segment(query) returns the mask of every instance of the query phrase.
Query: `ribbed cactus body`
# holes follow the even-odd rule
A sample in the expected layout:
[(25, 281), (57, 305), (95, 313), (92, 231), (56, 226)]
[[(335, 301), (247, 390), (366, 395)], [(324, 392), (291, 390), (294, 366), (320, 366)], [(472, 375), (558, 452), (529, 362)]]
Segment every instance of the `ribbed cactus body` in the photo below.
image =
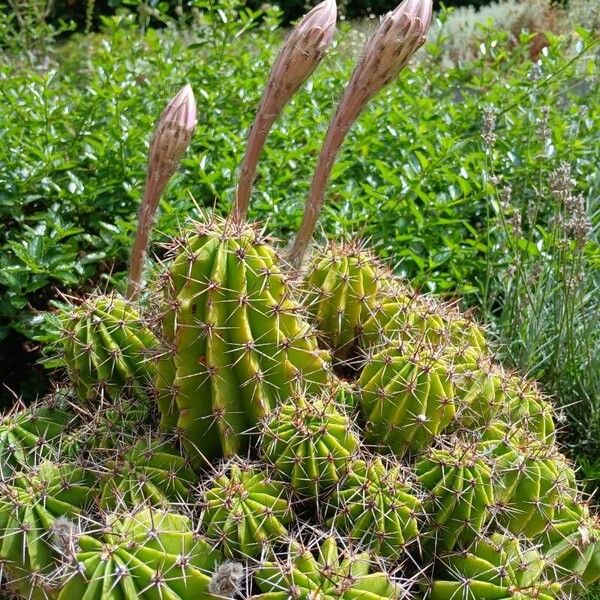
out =
[(417, 519), (420, 508), (420, 500), (412, 493), (405, 476), (399, 466), (388, 466), (379, 458), (367, 460), (356, 460), (350, 464), (347, 475), (334, 490), (327, 502), (325, 513), (328, 517), (327, 524), (346, 534), (358, 544), (381, 556), (395, 560), (402, 556), (407, 545), (419, 536), (419, 528)]
[(554, 408), (543, 396), (535, 383), (517, 376), (510, 376), (505, 383), (505, 394), (507, 401), (504, 412), (504, 419), (508, 422), (516, 424), (549, 446), (555, 442)]
[(35, 466), (56, 453), (56, 445), (60, 442), (59, 438), (73, 419), (73, 415), (67, 411), (41, 404), (13, 411), (0, 417), (0, 482), (8, 480), (17, 472), (23, 468)]
[(60, 443), (60, 453), (75, 458), (87, 453), (101, 454), (107, 457), (126, 450), (136, 443), (151, 427), (152, 419), (152, 411), (149, 399), (137, 398), (134, 403), (126, 396), (120, 396), (113, 399), (98, 402), (96, 406), (80, 412), (76, 421), (76, 426), (72, 428), (66, 436), (61, 436)]
[(76, 522), (85, 509), (93, 502), (96, 491), (94, 477), (76, 465), (61, 465), (46, 461), (33, 470), (20, 473), (10, 484), (3, 484), (0, 491), (0, 560), (13, 585), (28, 599), (31, 588), (39, 588), (35, 595), (43, 595), (56, 584), (52, 577), (61, 554), (53, 534), (53, 527), (57, 520), (65, 518)]
[(394, 343), (400, 340), (410, 342), (415, 345), (448, 346), (458, 348), (473, 348), (483, 353), (487, 352), (487, 345), (483, 331), (476, 323), (468, 319), (453, 307), (445, 306), (434, 299), (419, 295), (408, 289), (406, 290), (393, 292), (376, 305), (370, 318), (365, 322), (361, 338), (361, 345), (366, 348), (376, 348), (389, 343)]
[(415, 466), (417, 476), (426, 494), (424, 507), (429, 519), (427, 537), (433, 547), (451, 550), (457, 546), (468, 544), (483, 532), (486, 524), (491, 517), (490, 509), (494, 503), (493, 471), (480, 456), (477, 447), (468, 446), (456, 441), (454, 446), (444, 449), (432, 448)]
[(333, 537), (325, 537), (316, 548), (314, 542), (308, 548), (292, 541), (288, 552), (276, 555), (276, 560), (265, 564), (259, 569), (255, 577), (258, 587), (263, 593), (253, 597), (253, 600), (393, 600), (403, 597), (403, 589), (384, 573), (372, 567), (368, 553), (351, 553), (340, 547)]
[(506, 407), (504, 385), (506, 377), (502, 369), (495, 362), (475, 348), (457, 350), (449, 347), (444, 354), (444, 358), (452, 375), (452, 379), (457, 402), (457, 415), (456, 420), (461, 427), (469, 429), (479, 429), (488, 425)]
[(359, 382), (361, 410), (367, 422), (365, 434), (369, 443), (388, 447), (400, 456), (409, 450), (419, 451), (430, 443), (433, 438), (452, 423), (456, 414), (454, 388), (446, 362), (427, 350), (418, 350), (403, 344), (399, 347), (391, 346), (376, 354), (368, 360), (360, 376)]
[(540, 538), (544, 557), (548, 564), (547, 572), (550, 578), (565, 580), (567, 587), (575, 592), (584, 590), (589, 586), (600, 580), (600, 519), (596, 516), (591, 515), (585, 504), (568, 501), (557, 509)]
[(247, 557), (258, 558), (267, 545), (283, 541), (287, 534), (287, 528), (294, 517), (286, 486), (279, 482), (272, 480), (264, 470), (239, 462), (235, 462), (227, 466), (213, 479), (208, 482), (202, 497), (203, 514), (202, 523), (208, 538), (221, 546), (227, 557)]
[(156, 440), (142, 438), (132, 447), (118, 452), (117, 456), (107, 461), (103, 470), (103, 481), (100, 505), (104, 510), (131, 509), (138, 506), (148, 505), (168, 507), (172, 503), (183, 503), (189, 500), (191, 489), (198, 480), (188, 462), (172, 445)]
[(99, 295), (88, 297), (80, 306), (74, 307), (65, 317), (64, 358), (75, 388), (82, 400), (91, 402), (104, 394), (114, 398), (125, 393), (142, 396), (146, 395), (146, 387), (153, 378), (155, 371), (151, 356), (158, 346), (158, 340), (151, 331), (143, 322), (137, 310), (128, 302), (117, 295)]
[(353, 383), (334, 377), (327, 389), (326, 393), (341, 410), (352, 413), (358, 406), (359, 392), (358, 387), (353, 381)]
[(289, 482), (297, 494), (319, 501), (323, 493), (339, 482), (348, 469), (350, 461), (358, 451), (359, 441), (348, 416), (336, 408), (336, 404), (325, 398), (310, 399), (296, 396), (279, 407), (264, 424), (261, 445), (262, 456), (279, 477)]
[(66, 582), (58, 596), (59, 600), (160, 600), (188, 600), (192, 598), (217, 600), (209, 591), (212, 574), (221, 557), (218, 551), (194, 532), (190, 521), (187, 517), (167, 512), (145, 510), (111, 520), (100, 535), (79, 535), (77, 549), (72, 565), (72, 572), (67, 573)]
[(233, 230), (233, 225), (213, 221), (207, 225), (197, 225), (197, 233), (180, 243), (167, 279), (163, 327), (169, 347), (159, 365), (159, 403), (165, 428), (175, 424), (181, 429), (186, 449), (195, 458), (233, 455), (247, 447), (249, 433), (274, 407), (279, 400), (286, 398), (298, 389), (315, 391), (327, 382), (328, 355), (318, 349), (311, 327), (302, 317), (302, 311), (290, 290), (274, 252), (257, 231), (249, 227)]
[(381, 280), (384, 276), (384, 271), (371, 254), (361, 249), (360, 244), (349, 242), (341, 245), (331, 244), (315, 257), (306, 278), (305, 285), (308, 291), (306, 303), (326, 346), (331, 349), (334, 356), (339, 359), (346, 359), (355, 349), (364, 324), (370, 317), (376, 304), (378, 295), (381, 289)]
[(519, 430), (515, 431), (503, 425), (494, 425), (486, 434), (483, 444), (485, 452), (494, 459), (495, 486), (499, 509), (497, 517), (500, 524), (515, 534), (521, 534), (532, 538), (542, 533), (560, 505), (573, 497), (576, 487), (574, 474), (566, 459), (553, 448), (549, 447)]
[(548, 600), (561, 597), (560, 586), (547, 582), (543, 577), (545, 563), (535, 549), (523, 550), (517, 539), (494, 533), (491, 538), (482, 538), (476, 542), (465, 552), (458, 553), (447, 558), (445, 562), (447, 578), (434, 580), (426, 596), (429, 600)]

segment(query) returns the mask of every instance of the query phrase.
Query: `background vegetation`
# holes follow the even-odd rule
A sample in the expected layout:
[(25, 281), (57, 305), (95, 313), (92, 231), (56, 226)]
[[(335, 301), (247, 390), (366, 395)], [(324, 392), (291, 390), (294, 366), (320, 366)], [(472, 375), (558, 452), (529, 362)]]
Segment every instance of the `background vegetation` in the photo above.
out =
[[(567, 442), (594, 490), (600, 477), (600, 268), (598, 233), (600, 218), (600, 146), (599, 43), (592, 3), (574, 2), (567, 12), (540, 0), (522, 4), (511, 2), (491, 5), (478, 14), (472, 9), (441, 13), (417, 64), (373, 103), (350, 134), (335, 172), (321, 228), (328, 234), (358, 233), (422, 290), (458, 299), (490, 327), (506, 364), (540, 379), (562, 408)], [(100, 3), (89, 16), (98, 32), (61, 37), (75, 27), (44, 16), (45, 4), (20, 3), (26, 14), (5, 9), (0, 18), (0, 349), (0, 375), (11, 390), (30, 398), (43, 391), (47, 378), (38, 361), (38, 344), (57, 335), (47, 311), (65, 294), (78, 294), (97, 287), (121, 287), (145, 173), (145, 150), (157, 116), (182, 83), (191, 82), (200, 105), (199, 124), (191, 149), (163, 201), (155, 242), (156, 257), (161, 258), (161, 243), (202, 206), (228, 211), (246, 134), (282, 32), (278, 27), (282, 14), (274, 9), (256, 10), (228, 1), (197, 0), (183, 19), (159, 4), (151, 15), (138, 7), (103, 17)], [(253, 200), (252, 217), (268, 221), (269, 228), (285, 242), (298, 224), (322, 135), (373, 21), (343, 25), (333, 51), (307, 87), (292, 101), (268, 142)], [(14, 393), (2, 390), (6, 403)], [(162, 29), (150, 27), (158, 19)]]

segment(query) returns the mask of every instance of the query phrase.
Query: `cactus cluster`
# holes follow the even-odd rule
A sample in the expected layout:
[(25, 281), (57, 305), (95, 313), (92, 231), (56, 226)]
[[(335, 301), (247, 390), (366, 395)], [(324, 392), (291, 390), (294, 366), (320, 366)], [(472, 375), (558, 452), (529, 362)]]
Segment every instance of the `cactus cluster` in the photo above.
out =
[[(10, 597), (38, 600), (208, 600), (233, 598), (263, 600), (571, 600), (600, 578), (600, 520), (579, 489), (574, 471), (558, 446), (553, 406), (533, 382), (505, 369), (495, 360), (483, 328), (454, 306), (417, 293), (382, 264), (359, 241), (330, 242), (306, 261), (302, 260), (335, 153), (347, 129), (371, 96), (394, 76), (423, 41), (431, 16), (430, 0), (408, 0), (387, 16), (369, 43), (330, 126), (298, 237), (287, 252), (245, 220), (249, 187), (269, 124), (321, 58), (335, 20), (334, 0), (325, 0), (300, 23), (276, 62), (251, 138), (232, 215), (228, 219), (205, 215), (171, 242), (165, 269), (151, 277), (146, 291), (140, 280), (147, 228), (137, 240), (129, 296), (97, 294), (75, 304), (64, 318), (64, 358), (68, 379), (53, 396), (34, 406), (18, 407), (0, 419), (0, 576)], [(188, 141), (195, 118), (188, 86), (167, 109), (168, 125), (160, 124), (152, 144), (150, 168), (162, 168), (161, 146), (180, 156), (181, 146), (164, 137), (182, 132)], [(166, 180), (145, 194), (155, 208)], [(146, 228), (154, 217), (145, 213), (140, 225)]]

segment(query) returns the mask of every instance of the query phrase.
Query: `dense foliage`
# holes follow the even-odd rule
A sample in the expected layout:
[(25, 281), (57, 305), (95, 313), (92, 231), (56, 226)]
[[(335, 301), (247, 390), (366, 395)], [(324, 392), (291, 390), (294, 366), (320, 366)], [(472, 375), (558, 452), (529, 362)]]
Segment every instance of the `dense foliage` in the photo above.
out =
[[(599, 332), (593, 316), (599, 311), (600, 251), (597, 238), (600, 196), (598, 126), (598, 40), (581, 30), (565, 37), (547, 36), (548, 48), (532, 58), (532, 36), (524, 34), (517, 40), (500, 30), (483, 30), (473, 45), (474, 60), (453, 65), (446, 51), (447, 30), (435, 29), (419, 63), (373, 103), (350, 134), (334, 173), (332, 191), (321, 225), (331, 234), (353, 231), (370, 240), (382, 257), (394, 257), (397, 272), (410, 278), (421, 290), (462, 297), (467, 305), (483, 307), (480, 313), (504, 345), (506, 360), (544, 380), (549, 391), (557, 393), (574, 427), (571, 442), (588, 454), (582, 464), (590, 476), (597, 476), (600, 423)], [(176, 232), (182, 216), (195, 213), (198, 206), (224, 211), (230, 207), (234, 178), (262, 82), (281, 36), (271, 12), (258, 25), (254, 13), (238, 12), (233, 3), (222, 3), (219, 12), (205, 12), (190, 29), (140, 30), (136, 16), (104, 18), (102, 33), (44, 47), (44, 56), (29, 51), (0, 61), (0, 220), (0, 337), (10, 336), (2, 351), (8, 358), (16, 339), (45, 337), (43, 313), (62, 292), (121, 285), (145, 171), (146, 145), (156, 117), (167, 99), (188, 80), (200, 101), (199, 127), (181, 171), (186, 185), (172, 185), (164, 198), (154, 247)], [(253, 201), (252, 216), (265, 219), (284, 241), (297, 225), (323, 132), (358, 52), (363, 35), (348, 26), (338, 37), (338, 47), (285, 112), (266, 148)], [(557, 210), (566, 218), (570, 210), (552, 179), (564, 160), (570, 167), (568, 197), (577, 199), (585, 214), (585, 236), (578, 241), (556, 219)], [(481, 138), (485, 119), (495, 140)], [(5, 36), (2, 43), (14, 47), (15, 37)]]

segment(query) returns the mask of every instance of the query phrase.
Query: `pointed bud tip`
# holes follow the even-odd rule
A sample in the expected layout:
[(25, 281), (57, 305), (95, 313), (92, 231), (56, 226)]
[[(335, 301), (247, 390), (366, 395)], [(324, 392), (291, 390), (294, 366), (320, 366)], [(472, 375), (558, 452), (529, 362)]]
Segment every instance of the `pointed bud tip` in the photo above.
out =
[(169, 103), (164, 112), (161, 121), (175, 121), (187, 130), (192, 131), (196, 124), (196, 118), (197, 114), (196, 103), (192, 88), (190, 84), (186, 84), (173, 98)]
[(389, 14), (396, 15), (401, 13), (406, 15), (410, 20), (418, 19), (422, 23), (424, 34), (429, 29), (432, 20), (433, 6), (432, 0), (404, 0), (400, 5)]
[(327, 47), (331, 42), (335, 31), (335, 27), (337, 20), (337, 5), (335, 0), (325, 0), (317, 5), (306, 14), (298, 24), (295, 29), (295, 33), (300, 36), (309, 35), (313, 29), (323, 30), (324, 34), (320, 43), (322, 47)]

